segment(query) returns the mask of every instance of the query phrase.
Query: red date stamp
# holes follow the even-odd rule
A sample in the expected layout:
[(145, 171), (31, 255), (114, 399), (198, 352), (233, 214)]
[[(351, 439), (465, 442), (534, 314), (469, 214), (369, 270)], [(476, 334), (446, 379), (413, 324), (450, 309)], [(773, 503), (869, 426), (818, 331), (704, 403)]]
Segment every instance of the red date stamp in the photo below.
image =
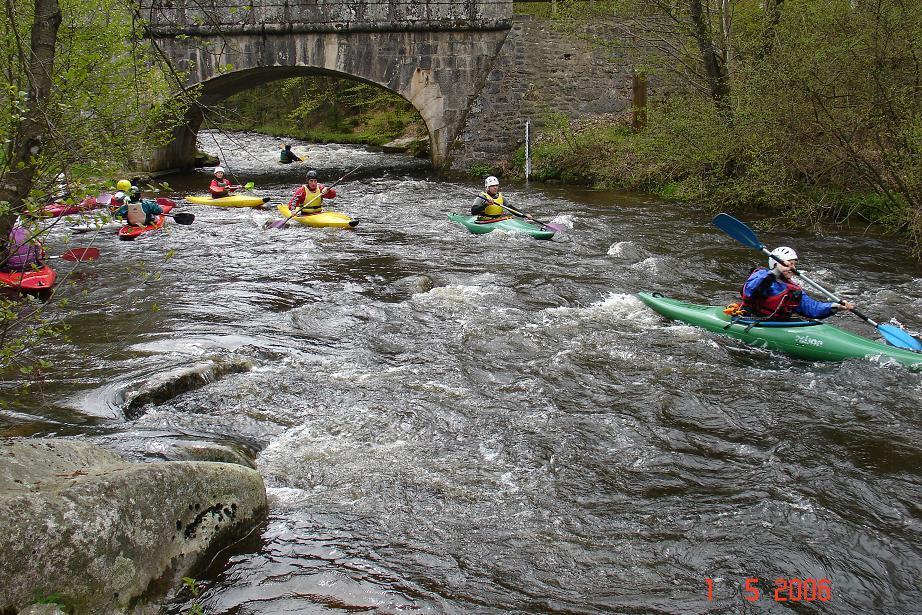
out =
[[(775, 578), (773, 590), (765, 590), (766, 594), (777, 602), (828, 602), (832, 597), (832, 588), (830, 580), (826, 578), (817, 579), (811, 578)], [(761, 599), (763, 595), (759, 588), (760, 578), (746, 578), (743, 583), (743, 597), (750, 602), (755, 602)], [(709, 602), (716, 598), (713, 578), (706, 578), (707, 596)]]

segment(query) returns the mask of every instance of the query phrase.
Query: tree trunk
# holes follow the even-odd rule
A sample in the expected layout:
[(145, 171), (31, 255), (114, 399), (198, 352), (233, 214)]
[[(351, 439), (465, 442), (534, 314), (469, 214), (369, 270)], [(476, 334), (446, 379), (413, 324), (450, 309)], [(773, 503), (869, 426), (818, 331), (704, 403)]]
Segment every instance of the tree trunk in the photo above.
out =
[(25, 114), (20, 121), (18, 128), (7, 148), (6, 165), (0, 172), (0, 202), (9, 203), (10, 209), (8, 214), (0, 216), (0, 244), (6, 243), (10, 230), (19, 214), (23, 211), (25, 199), (33, 188), (36, 171), (36, 163), (42, 152), (48, 128), (46, 113), (50, 100), (57, 33), (62, 20), (62, 14), (58, 0), (36, 0), (29, 48), (19, 50), (28, 86)]
[(719, 108), (725, 111), (729, 110), (727, 100), (729, 89), (725, 62), (718, 52), (714, 44), (711, 25), (703, 9), (702, 0), (689, 0), (689, 12), (692, 25), (693, 35), (697, 43), (706, 74), (711, 97)]
[(761, 57), (766, 57), (772, 54), (774, 47), (777, 27), (780, 22), (781, 10), (781, 6), (784, 0), (765, 0), (764, 6), (766, 23), (763, 35)]

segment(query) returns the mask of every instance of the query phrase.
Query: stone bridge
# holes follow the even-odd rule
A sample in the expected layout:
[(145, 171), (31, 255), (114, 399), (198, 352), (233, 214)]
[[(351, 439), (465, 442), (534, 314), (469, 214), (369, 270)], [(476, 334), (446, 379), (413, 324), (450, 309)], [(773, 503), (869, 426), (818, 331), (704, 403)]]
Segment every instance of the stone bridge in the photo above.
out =
[(453, 142), (461, 135), (469, 111), (477, 99), (512, 26), (512, 0), (141, 0), (142, 17), (147, 23), (147, 37), (169, 59), (190, 89), (199, 86), (199, 103), (188, 110), (185, 123), (174, 131), (174, 142), (154, 153), (151, 170), (192, 167), (197, 134), (206, 109), (230, 95), (278, 79), (317, 74), (345, 77), (379, 86), (403, 96), (419, 111), (430, 135), (433, 166), (437, 172), (448, 169)]

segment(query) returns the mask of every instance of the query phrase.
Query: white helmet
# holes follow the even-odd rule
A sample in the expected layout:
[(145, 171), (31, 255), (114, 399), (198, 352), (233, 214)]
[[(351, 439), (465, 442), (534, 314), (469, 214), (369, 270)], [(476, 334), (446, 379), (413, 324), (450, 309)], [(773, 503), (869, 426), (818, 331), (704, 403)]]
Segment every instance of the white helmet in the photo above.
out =
[(488, 176), (485, 181), (485, 188), (488, 188), (492, 186), (497, 186), (499, 185), (499, 181), (497, 177), (493, 176)]
[[(781, 261), (789, 261), (798, 259), (797, 253), (791, 248), (786, 246), (782, 246), (774, 249), (771, 253), (772, 256), (776, 257)], [(778, 264), (775, 258), (769, 257), (769, 269), (774, 269), (777, 264)]]
[(216, 166), (214, 169), (214, 174), (216, 174), (220, 172), (223, 173), (225, 172), (224, 168), (221, 166)]

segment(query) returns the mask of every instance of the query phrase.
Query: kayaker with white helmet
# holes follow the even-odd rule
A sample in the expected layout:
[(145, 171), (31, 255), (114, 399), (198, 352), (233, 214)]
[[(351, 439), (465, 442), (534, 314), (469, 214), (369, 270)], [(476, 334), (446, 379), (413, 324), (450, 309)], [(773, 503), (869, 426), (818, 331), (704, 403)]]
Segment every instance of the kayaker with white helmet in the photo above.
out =
[(230, 196), (233, 192), (241, 187), (232, 183), (225, 175), (225, 169), (221, 166), (215, 166), (214, 173), (215, 178), (212, 180), (209, 188), (212, 198), (220, 198)]
[(112, 200), (120, 206), (114, 211), (114, 216), (124, 218), (130, 226), (148, 226), (152, 224), (155, 216), (163, 212), (162, 208), (155, 201), (141, 198), (141, 191), (139, 187), (124, 179), (118, 181), (116, 187), (120, 189)]
[(846, 301), (841, 303), (823, 302), (813, 299), (806, 294), (800, 285), (793, 281), (798, 260), (795, 250), (786, 246), (775, 248), (771, 254), (779, 260), (769, 257), (768, 268), (760, 267), (752, 272), (742, 288), (741, 295), (743, 300), (742, 309), (744, 313), (760, 319), (783, 320), (791, 319), (795, 314), (808, 318), (818, 319), (827, 317), (842, 309), (851, 310), (855, 307), (853, 303)]
[(322, 212), (322, 200), (335, 198), (337, 193), (333, 187), (326, 187), (318, 182), (318, 175), (316, 171), (311, 168), (306, 175), (306, 184), (298, 188), (289, 202), (288, 206), (291, 212), (295, 212), (296, 209), (300, 210), (299, 215), (308, 215)]
[[(503, 207), (505, 205), (510, 205), (506, 200), (504, 196), (499, 190), (499, 179), (494, 176), (490, 176), (485, 179), (485, 191), (475, 198), (471, 206), (471, 215), (477, 215), (479, 220), (492, 220), (500, 218), (507, 214)], [(524, 217), (531, 218), (529, 214), (524, 214)]]

